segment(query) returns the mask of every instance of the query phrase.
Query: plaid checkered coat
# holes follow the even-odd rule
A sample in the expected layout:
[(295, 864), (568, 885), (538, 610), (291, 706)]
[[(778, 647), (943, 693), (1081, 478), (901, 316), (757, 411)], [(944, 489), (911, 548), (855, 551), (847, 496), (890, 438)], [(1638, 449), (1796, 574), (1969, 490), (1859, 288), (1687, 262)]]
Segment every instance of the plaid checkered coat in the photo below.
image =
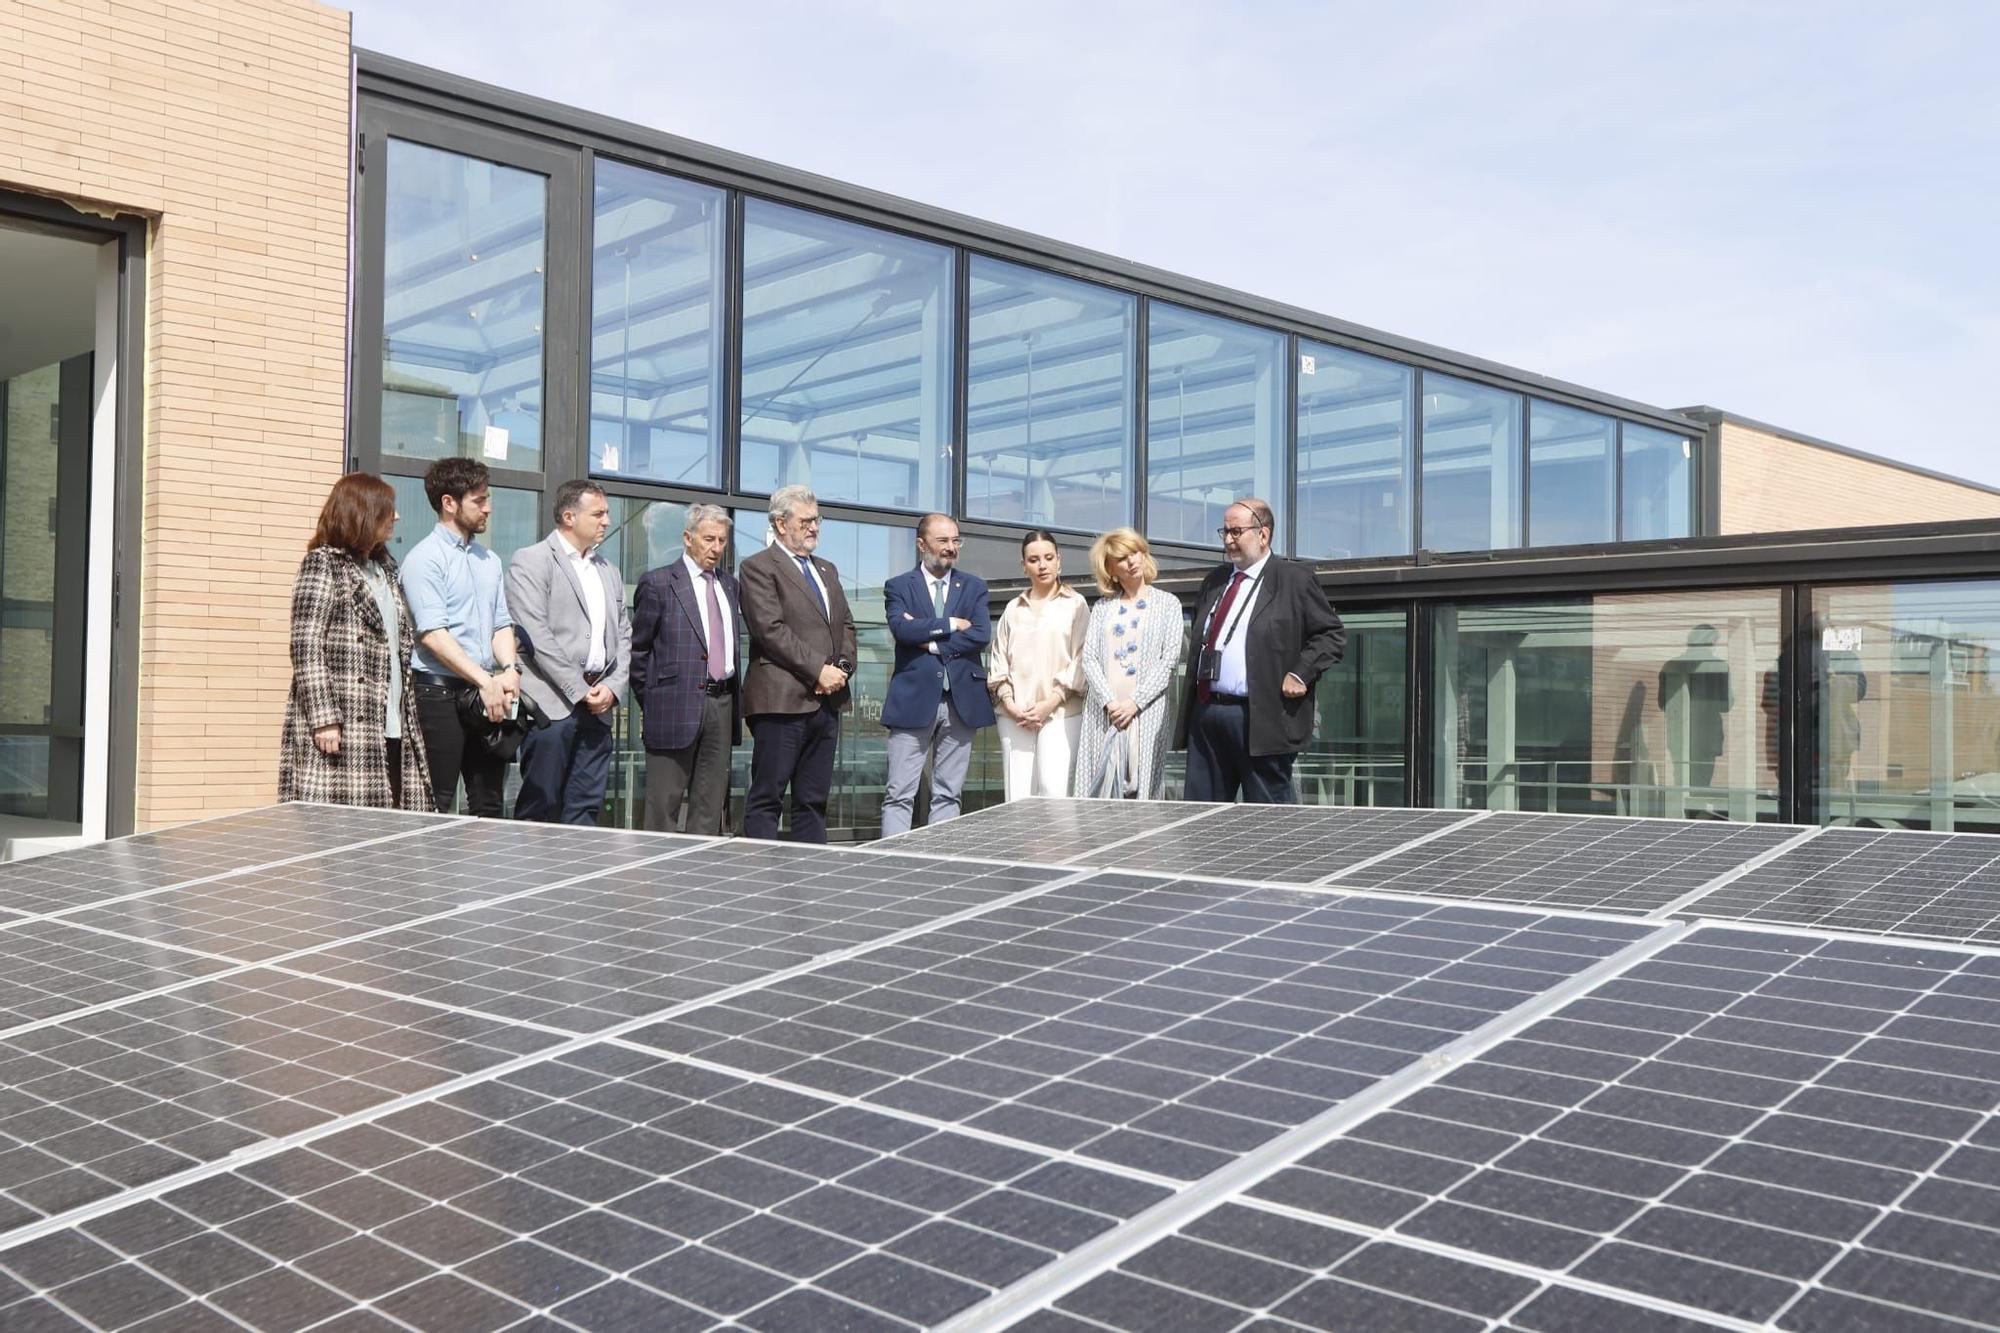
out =
[[(307, 552), (296, 579), (291, 616), (290, 650), (294, 673), (283, 726), (279, 799), (391, 807), (384, 734), (390, 670), (402, 672), (401, 781), (402, 809), (431, 810), (431, 783), (409, 674), (416, 630), (392, 559), (385, 562), (398, 607), (400, 660), (391, 663), (386, 631), (374, 597), (352, 555), (335, 547), (320, 547)], [(337, 722), (342, 728), (339, 754), (323, 755), (312, 742), (312, 731)]]

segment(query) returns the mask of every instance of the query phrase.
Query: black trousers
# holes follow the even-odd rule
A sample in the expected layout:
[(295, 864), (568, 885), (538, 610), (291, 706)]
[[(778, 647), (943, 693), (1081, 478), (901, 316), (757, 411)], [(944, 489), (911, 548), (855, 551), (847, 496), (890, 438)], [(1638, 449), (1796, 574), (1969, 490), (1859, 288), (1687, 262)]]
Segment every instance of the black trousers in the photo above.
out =
[(790, 841), (824, 844), (828, 841), (825, 814), (830, 793), (839, 731), (839, 713), (824, 704), (809, 714), (758, 714), (749, 719), (754, 744), (750, 783), (746, 798), (743, 831), (745, 837), (776, 839), (785, 790), (790, 787)]
[(1190, 725), (1184, 798), (1193, 801), (1234, 802), (1240, 792), (1245, 803), (1298, 804), (1292, 780), (1293, 754), (1257, 756), (1248, 752), (1248, 701), (1224, 696), (1196, 703)]
[(466, 733), (458, 707), (460, 688), (416, 681), (413, 685), (419, 722), (429, 760), (435, 806), (439, 812), (452, 812), (459, 781), (464, 780), (468, 812), (474, 816), (495, 818), (503, 816), (506, 761), (492, 757)]

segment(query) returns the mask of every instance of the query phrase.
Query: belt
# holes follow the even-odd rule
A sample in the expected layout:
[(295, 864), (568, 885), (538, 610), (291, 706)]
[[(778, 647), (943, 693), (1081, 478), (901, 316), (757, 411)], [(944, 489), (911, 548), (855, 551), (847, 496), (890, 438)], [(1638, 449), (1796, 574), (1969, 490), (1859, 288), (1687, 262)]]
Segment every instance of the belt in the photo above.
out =
[(446, 674), (417, 669), (413, 669), (411, 675), (412, 683), (453, 688), (471, 688), (471, 683), (453, 674)]
[(708, 679), (703, 681), (703, 692), (710, 696), (720, 696), (731, 692), (735, 685), (734, 677), (727, 677), (722, 679)]
[(1211, 692), (1207, 702), (1211, 704), (1242, 705), (1247, 705), (1247, 696), (1245, 695)]

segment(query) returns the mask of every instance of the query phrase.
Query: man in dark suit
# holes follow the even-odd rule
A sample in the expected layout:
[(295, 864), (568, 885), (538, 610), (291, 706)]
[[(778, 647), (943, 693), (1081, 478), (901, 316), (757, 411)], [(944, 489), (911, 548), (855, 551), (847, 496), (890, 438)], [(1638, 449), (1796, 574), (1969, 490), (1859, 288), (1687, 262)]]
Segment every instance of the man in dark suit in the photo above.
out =
[(814, 555), (821, 529), (816, 499), (808, 487), (782, 486), (769, 499), (772, 544), (744, 560), (739, 569), (741, 605), (752, 648), (743, 686), (743, 712), (748, 715), (754, 745), (743, 832), (747, 837), (776, 838), (786, 788), (790, 788), (791, 841), (826, 843), (825, 807), (830, 794), (841, 712), (847, 708), (857, 646), (855, 629), (835, 565)]
[(913, 804), (927, 756), (933, 760), (933, 790), (929, 822), (937, 825), (956, 816), (976, 732), (996, 722), (980, 657), (991, 637), (987, 587), (980, 578), (954, 569), (961, 543), (958, 526), (948, 515), (933, 513), (921, 519), (917, 531), (918, 567), (888, 580), (884, 590), (887, 621), (896, 645), (894, 673), (888, 685), (881, 720), (889, 732), (881, 833), (885, 837), (910, 830)]
[(1320, 673), (1342, 660), (1345, 630), (1309, 568), (1270, 554), (1275, 522), (1269, 505), (1247, 496), (1226, 509), (1221, 534), (1228, 561), (1205, 578), (1187, 639), (1187, 670), (1175, 744), (1188, 750), (1185, 799), (1229, 802), (1241, 795), (1249, 803), (1297, 803), (1291, 775), (1296, 754), (1310, 743), (1313, 721), (1310, 692)]
[(727, 813), (732, 750), (741, 733), (741, 710), (736, 671), (737, 630), (742, 621), (738, 582), (721, 567), (729, 542), (732, 521), (726, 508), (699, 502), (688, 507), (684, 525), (684, 556), (644, 574), (635, 591), (631, 659), (632, 696), (643, 709), (643, 742), (647, 753), (644, 829), (675, 832), (685, 802), (687, 834), (721, 835)]

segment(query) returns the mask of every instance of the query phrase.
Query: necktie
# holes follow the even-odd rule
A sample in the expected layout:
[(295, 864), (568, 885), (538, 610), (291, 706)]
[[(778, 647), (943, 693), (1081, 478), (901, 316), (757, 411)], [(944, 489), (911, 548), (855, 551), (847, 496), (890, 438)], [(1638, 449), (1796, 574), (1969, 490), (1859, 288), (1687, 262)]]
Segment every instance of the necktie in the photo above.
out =
[(707, 670), (710, 681), (721, 681), (728, 675), (724, 636), (724, 626), (714, 571), (704, 571), (703, 577), (706, 583), (707, 623)]
[[(1234, 574), (1230, 583), (1211, 616), (1204, 640), (1204, 654), (1216, 648), (1219, 636), (1244, 578), (1242, 571), (1238, 570)], [(1197, 681), (1197, 699), (1202, 702), (1207, 702), (1212, 694), (1211, 682)]]
[(830, 609), (825, 594), (814, 575), (809, 557), (805, 555), (797, 555), (795, 557), (808, 584), (813, 590), (822, 607), (822, 612), (830, 621)]
[[(931, 579), (935, 614), (940, 620), (946, 616), (946, 582), (941, 579)], [(950, 690), (949, 676), (947, 672), (943, 681), (943, 689), (947, 694)]]

